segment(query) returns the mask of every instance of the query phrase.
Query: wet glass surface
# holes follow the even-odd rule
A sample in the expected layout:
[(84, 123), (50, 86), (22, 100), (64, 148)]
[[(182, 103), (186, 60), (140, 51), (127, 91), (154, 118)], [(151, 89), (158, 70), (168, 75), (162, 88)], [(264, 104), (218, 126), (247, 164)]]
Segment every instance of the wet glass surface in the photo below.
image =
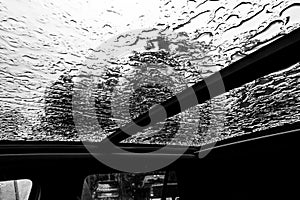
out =
[[(87, 140), (98, 141), (115, 130), (120, 124), (124, 124), (153, 105), (182, 90), (186, 87), (223, 68), (267, 44), (299, 27), (300, 17), (300, 1), (198, 1), (100, 1), (36, 1), (10, 1), (0, 1), (0, 140), (58, 140), (62, 141)], [(297, 64), (282, 72), (273, 74), (252, 82), (171, 118), (164, 123), (148, 129), (124, 141), (138, 143), (167, 143), (197, 146), (226, 138), (299, 121), (299, 85), (299, 65)], [(144, 42), (145, 48), (108, 64), (102, 74), (102, 78), (96, 100), (98, 120), (102, 130), (90, 135), (78, 136), (73, 119), (72, 110), (72, 95), (76, 74), (89, 63), (101, 43), (114, 36), (134, 29), (146, 29), (150, 32), (160, 30), (169, 30), (173, 33), (169, 35), (158, 35), (150, 40), (145, 37), (134, 38), (130, 35), (122, 35), (123, 39)], [(130, 87), (130, 81), (156, 77), (159, 84), (146, 84), (135, 90)], [(110, 95), (113, 88), (130, 99), (129, 116), (125, 116), (120, 112), (128, 108), (123, 102), (121, 97)], [(111, 113), (111, 102), (120, 106), (119, 113)], [(175, 140), (170, 141), (181, 125), (182, 128)]]

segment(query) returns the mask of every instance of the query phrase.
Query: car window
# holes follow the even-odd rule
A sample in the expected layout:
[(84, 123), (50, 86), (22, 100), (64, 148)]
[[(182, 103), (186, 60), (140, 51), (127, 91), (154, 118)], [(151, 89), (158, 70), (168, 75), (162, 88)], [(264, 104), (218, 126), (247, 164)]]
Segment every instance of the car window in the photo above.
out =
[[(208, 76), (298, 28), (300, 20), (300, 6), (299, 1), (232, 1), (128, 1), (57, 1), (53, 0), (39, 1), (35, 0), (26, 2), (14, 0), (0, 2), (0, 66), (0, 140), (53, 141), (99, 141), (149, 108)], [(258, 131), (299, 121), (298, 69), (300, 65), (296, 63), (286, 70), (263, 77), (186, 111), (123, 141), (124, 143), (169, 144), (200, 146), (211, 142)], [(136, 45), (135, 40), (146, 44), (142, 48), (124, 56), (118, 60), (110, 60), (101, 73), (100, 81), (97, 87), (96, 104), (97, 120), (100, 126), (92, 130), (90, 134), (83, 136), (78, 134), (78, 128), (74, 120), (73, 110), (74, 102), (74, 85), (80, 69), (84, 68), (94, 59), (91, 55), (101, 51), (101, 44), (118, 34), (120, 40), (134, 42), (128, 46)], [(133, 90), (130, 81), (144, 80), (148, 78), (157, 77), (156, 84), (144, 84)], [(103, 55), (111, 55), (117, 47), (103, 50)], [(127, 33), (133, 30), (143, 30), (138, 37)], [(156, 32), (154, 38), (148, 39), (146, 34)], [(171, 34), (162, 34), (158, 30), (168, 30)], [(113, 105), (118, 106), (117, 112), (112, 113)], [(129, 106), (124, 103), (124, 99), (129, 99)], [(118, 91), (123, 91), (124, 95), (118, 96)], [(122, 114), (129, 111), (129, 115)], [(172, 140), (176, 133), (176, 139)]]
[(11, 200), (28, 200), (31, 191), (32, 185), (32, 181), (27, 179), (22, 179), (18, 180), (2, 181), (0, 181), (0, 199)]

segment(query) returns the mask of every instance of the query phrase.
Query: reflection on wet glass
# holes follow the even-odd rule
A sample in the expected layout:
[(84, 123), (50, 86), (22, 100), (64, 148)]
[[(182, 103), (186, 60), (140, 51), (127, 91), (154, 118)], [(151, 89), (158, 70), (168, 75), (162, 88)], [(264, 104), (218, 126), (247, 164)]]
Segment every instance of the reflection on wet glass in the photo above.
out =
[[(134, 117), (150, 106), (183, 89), (186, 84), (190, 85), (219, 70), (299, 27), (300, 17), (300, 2), (295, 0), (275, 1), (207, 1), (150, 1), (125, 2), (121, 1), (70, 1), (62, 2), (53, 0), (24, 2), (12, 0), (0, 2), (0, 91), (0, 140), (7, 140), (96, 140), (97, 136), (78, 137), (72, 116), (72, 90), (76, 73), (86, 64), (101, 43), (114, 35), (135, 29), (172, 30), (174, 35), (157, 35), (157, 38), (147, 41), (144, 49), (139, 52), (134, 52), (123, 60), (118, 60), (107, 67), (98, 88), (97, 103), (98, 120), (103, 130), (101, 134), (106, 135), (112, 133), (120, 124), (124, 124), (131, 119), (122, 115), (111, 116), (111, 101), (122, 101), (110, 95), (113, 88), (120, 86), (120, 79), (127, 81), (133, 77), (137, 79), (142, 71), (147, 68), (148, 77), (170, 72), (170, 82), (174, 83), (173, 87), (162, 85), (145, 85), (133, 91), (128, 85), (124, 85), (131, 100), (130, 115)], [(152, 128), (125, 141), (139, 143), (169, 143), (180, 124), (184, 127), (178, 138), (171, 143), (195, 146), (226, 138), (299, 121), (298, 63), (285, 71), (261, 78), (169, 119), (166, 123)], [(189, 124), (197, 123), (197, 131), (190, 129)], [(225, 125), (218, 117), (221, 112), (225, 119)], [(130, 36), (124, 35), (120, 39), (129, 40)], [(150, 69), (149, 65), (156, 65), (156, 69)], [(129, 73), (123, 69), (134, 70)], [(143, 40), (143, 36), (134, 40)], [(156, 132), (161, 129), (160, 134)]]
[(157, 171), (155, 172), (131, 174), (133, 173), (122, 173), (100, 174), (90, 175), (85, 179), (83, 187), (81, 200), (147, 200), (159, 200), (164, 197), (169, 200), (179, 200), (178, 188), (176, 174), (174, 171), (167, 172), (163, 171)]

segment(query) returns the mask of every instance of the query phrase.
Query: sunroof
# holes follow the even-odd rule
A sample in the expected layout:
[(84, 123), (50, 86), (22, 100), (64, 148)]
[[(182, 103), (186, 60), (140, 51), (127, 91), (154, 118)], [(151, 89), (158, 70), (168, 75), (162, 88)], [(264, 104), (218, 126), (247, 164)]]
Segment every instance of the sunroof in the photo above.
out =
[[(0, 2), (0, 55), (1, 62), (0, 73), (0, 140), (14, 140), (75, 141), (81, 140), (100, 141), (119, 127), (145, 111), (154, 104), (162, 101), (219, 70), (299, 27), (300, 17), (300, 1), (178, 1), (100, 1), (42, 1), (21, 2), (12, 0)], [(170, 118), (164, 123), (151, 127), (124, 141), (126, 143), (173, 144), (199, 146), (211, 142), (258, 131), (299, 121), (299, 93), (299, 63), (292, 66), (284, 71), (268, 75)], [(96, 62), (92, 56), (102, 54), (107, 56), (105, 63), (92, 66), (101, 70), (96, 99), (96, 111), (100, 129), (94, 130), (83, 136), (78, 133), (72, 110), (74, 103), (72, 98), (74, 86), (81, 70)], [(126, 44), (135, 50), (117, 59), (109, 59), (115, 50), (119, 48), (117, 44)], [(122, 38), (109, 47), (101, 49), (103, 42), (118, 35)], [(132, 84), (145, 82), (134, 89)], [(137, 28), (140, 32), (138, 36), (133, 33)], [(143, 49), (138, 45), (143, 43)], [(117, 104), (119, 109), (113, 109)]]

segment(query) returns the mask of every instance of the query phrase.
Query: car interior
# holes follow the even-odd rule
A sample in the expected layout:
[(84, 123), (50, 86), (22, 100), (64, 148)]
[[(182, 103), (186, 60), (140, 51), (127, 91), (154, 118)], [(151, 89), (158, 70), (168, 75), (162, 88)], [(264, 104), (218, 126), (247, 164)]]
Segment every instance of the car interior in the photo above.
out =
[[(168, 97), (158, 101), (159, 91), (151, 104), (143, 108), (139, 103), (135, 116), (121, 126), (115, 128), (113, 117), (105, 109), (112, 111), (110, 107), (97, 107), (97, 119), (102, 129), (108, 132), (101, 139), (81, 140), (75, 130), (76, 125), (72, 113), (72, 81), (71, 74), (55, 76), (53, 82), (44, 93), (43, 110), (45, 114), (40, 120), (42, 125), (30, 127), (33, 136), (18, 133), (29, 129), (15, 130), (13, 126), (22, 127), (26, 119), (10, 122), (10, 116), (16, 116), (14, 109), (4, 113), (2, 108), (10, 97), (0, 99), (0, 200), (65, 200), (69, 199), (80, 200), (169, 200), (212, 199), (286, 199), (299, 197), (298, 183), (300, 179), (298, 146), (300, 129), (299, 100), (297, 94), (300, 77), (298, 70), (300, 58), (300, 27), (296, 24), (292, 30), (280, 33), (264, 42), (254, 44), (260, 46), (206, 77), (199, 79), (178, 93), (173, 93), (163, 88), (158, 88)], [(155, 123), (164, 123), (176, 128), (175, 120), (181, 119), (179, 115), (190, 109), (197, 107), (200, 111), (207, 103), (223, 95), (229, 95), (239, 103), (240, 107), (228, 111), (224, 125), (221, 129), (231, 133), (218, 134), (219, 129), (214, 129), (206, 135), (204, 130), (196, 132), (186, 131), (182, 142), (170, 143), (169, 137), (175, 136), (155, 129), (152, 134), (141, 134), (148, 126), (153, 119), (151, 114), (157, 111), (154, 105), (158, 105), (167, 113), (164, 117), (155, 119)], [(105, 156), (124, 164), (138, 161), (146, 169), (153, 163), (159, 163), (176, 158), (171, 164), (155, 170), (131, 172), (119, 170), (96, 159)], [(268, 7), (275, 9), (280, 6), (279, 15), (290, 8), (299, 7), (300, 2), (271, 1), (260, 8), (267, 14), (272, 10), (263, 10)], [(143, 55), (135, 52), (130, 61), (139, 62), (147, 62), (148, 54)], [(112, 81), (98, 86), (100, 91), (116, 86), (117, 82)], [(171, 58), (161, 58), (164, 54), (154, 54), (156, 64), (160, 62), (158, 58), (167, 60), (170, 66)], [(225, 90), (216, 90), (212, 95), (210, 88), (218, 87), (220, 80)], [(174, 31), (190, 23), (197, 15), (184, 24), (175, 24)], [(114, 148), (104, 151), (101, 147), (110, 141)], [(195, 3), (200, 7), (211, 1), (187, 1)], [(146, 95), (150, 99), (147, 92), (150, 87), (145, 89), (145, 95), (140, 93), (143, 89), (134, 91), (141, 96)], [(195, 141), (196, 133), (208, 139)], [(240, 1), (232, 10), (241, 5), (247, 5), (252, 3)], [(229, 101), (222, 101), (221, 107), (228, 107)], [(95, 100), (97, 105), (103, 101), (100, 96)], [(118, 75), (110, 74), (113, 80), (118, 79)], [(142, 101), (137, 94), (135, 102)], [(209, 115), (218, 115), (213, 111), (209, 111)], [(41, 136), (34, 136), (40, 132), (46, 132)], [(4, 82), (0, 82), (3, 88), (7, 87)], [(60, 112), (61, 105), (64, 109), (61, 114), (55, 112)], [(262, 28), (268, 29), (267, 22)], [(140, 129), (134, 129), (135, 125), (139, 125)], [(268, 99), (261, 97), (263, 92)], [(115, 14), (113, 9), (107, 13)], [(10, 71), (3, 66), (3, 71)], [(31, 109), (29, 102), (26, 106)], [(0, 1), (2, 9), (4, 4)], [(197, 101), (192, 101), (195, 96)], [(181, 102), (186, 102), (182, 107)], [(119, 149), (126, 151), (121, 153)]]

